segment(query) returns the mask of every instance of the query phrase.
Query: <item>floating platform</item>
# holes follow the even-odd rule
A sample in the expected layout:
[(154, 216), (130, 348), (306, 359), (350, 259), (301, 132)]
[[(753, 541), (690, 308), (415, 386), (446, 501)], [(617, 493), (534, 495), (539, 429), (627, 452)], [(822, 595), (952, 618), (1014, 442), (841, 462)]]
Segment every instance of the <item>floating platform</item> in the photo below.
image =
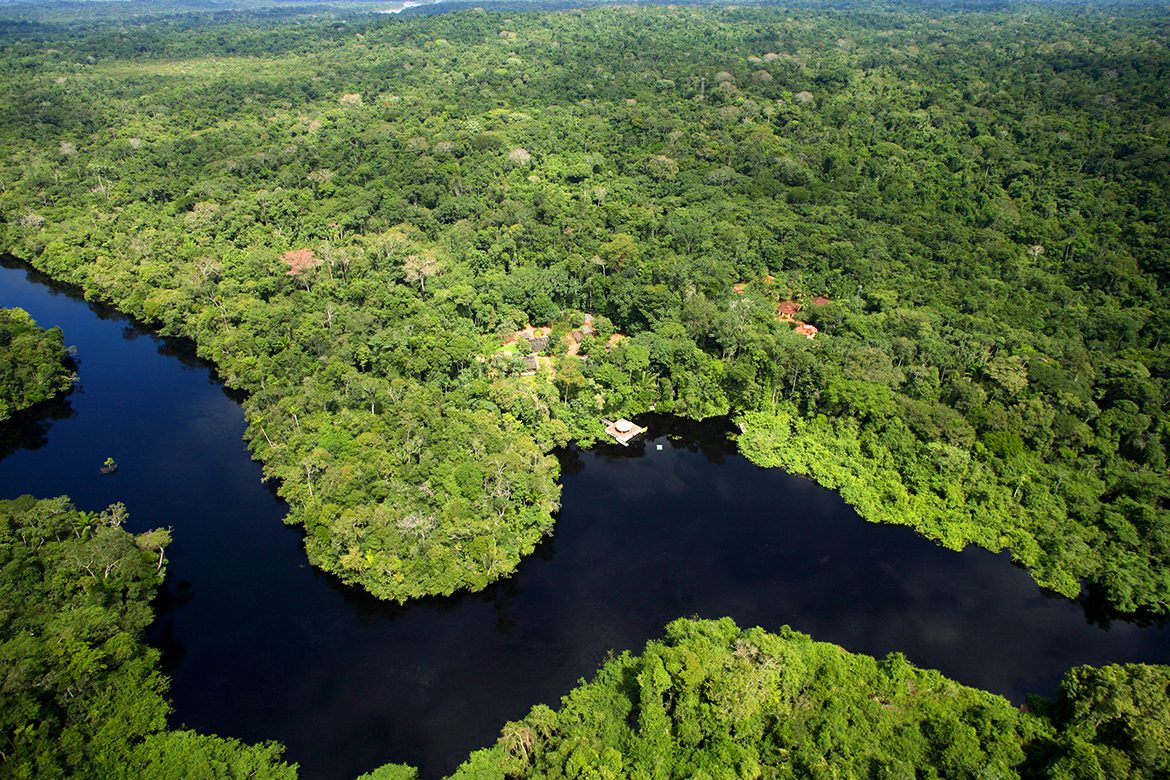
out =
[(639, 426), (624, 418), (622, 418), (614, 422), (604, 421), (606, 428), (606, 433), (612, 437), (620, 444), (627, 447), (629, 442), (636, 437), (646, 432), (648, 428)]

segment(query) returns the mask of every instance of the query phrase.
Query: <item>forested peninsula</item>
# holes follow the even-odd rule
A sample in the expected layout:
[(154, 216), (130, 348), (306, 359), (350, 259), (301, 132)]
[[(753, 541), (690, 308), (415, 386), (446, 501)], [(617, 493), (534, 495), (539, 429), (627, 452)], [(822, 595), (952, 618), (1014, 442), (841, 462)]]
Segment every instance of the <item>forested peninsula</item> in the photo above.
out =
[(1163, 6), (1027, 6), (981, 11), (863, 5), (853, 8), (786, 6), (604, 8), (513, 14), (468, 10), (424, 18), (327, 17), (280, 25), (196, 13), (153, 21), (9, 25), (0, 66), (0, 247), (171, 334), (190, 337), (231, 386), (247, 391), (248, 443), (287, 501), (314, 564), (387, 600), (479, 588), (509, 573), (552, 527), (560, 493), (551, 448), (601, 437), (603, 421), (652, 409), (697, 418), (731, 414), (743, 431), (738, 444), (752, 460), (806, 474), (837, 490), (869, 520), (906, 524), (950, 547), (1005, 548), (1045, 586), (1074, 597), (1086, 579), (1121, 610), (1170, 610), (1170, 521), (1167, 500), (1170, 165), (1169, 18)]
[[(777, 635), (758, 628), (741, 630), (728, 618), (717, 621), (678, 620), (667, 626), (664, 640), (650, 642), (640, 656), (623, 652), (563, 699), (559, 710), (537, 705), (523, 720), (505, 725), (495, 746), (475, 753), (452, 777), (458, 780), (523, 777), (649, 778), (653, 777), (932, 778), (952, 777), (1155, 778), (1170, 774), (1170, 712), (1166, 707), (1170, 668), (1135, 665), (1073, 668), (1065, 677), (1054, 702), (1037, 698), (1017, 709), (1003, 698), (956, 684), (936, 672), (917, 669), (896, 653), (879, 662), (783, 628)], [(368, 780), (410, 777), (399, 766), (364, 776)]]
[(8, 419), (15, 413), (56, 397), (70, 388), (75, 378), (69, 353), (64, 344), (62, 331), (58, 328), (43, 329), (23, 310), (18, 308), (6, 309), (0, 308), (0, 422)]

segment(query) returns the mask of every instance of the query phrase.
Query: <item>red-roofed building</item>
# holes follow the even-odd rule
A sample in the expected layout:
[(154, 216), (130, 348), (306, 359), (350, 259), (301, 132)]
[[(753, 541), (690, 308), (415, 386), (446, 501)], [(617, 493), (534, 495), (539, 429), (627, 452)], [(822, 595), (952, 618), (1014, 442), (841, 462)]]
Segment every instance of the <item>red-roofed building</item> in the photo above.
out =
[(832, 301), (826, 296), (818, 296), (813, 298), (812, 303), (817, 306), (821, 306), (829, 304)]
[(794, 332), (811, 340), (815, 338), (819, 332), (817, 327), (808, 323), (800, 322), (794, 330)]
[(782, 321), (789, 322), (794, 321), (795, 314), (800, 311), (802, 305), (795, 301), (790, 300), (780, 302), (777, 307), (777, 318)]

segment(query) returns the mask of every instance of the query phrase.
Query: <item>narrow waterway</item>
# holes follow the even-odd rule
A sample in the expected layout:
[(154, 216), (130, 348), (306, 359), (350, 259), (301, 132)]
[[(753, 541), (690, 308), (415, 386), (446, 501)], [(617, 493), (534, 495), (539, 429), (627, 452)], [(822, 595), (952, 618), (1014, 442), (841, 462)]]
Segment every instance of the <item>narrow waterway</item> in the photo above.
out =
[[(378, 602), (307, 567), (298, 530), (282, 526), (285, 505), (266, 487), (242, 443), (243, 412), (187, 344), (162, 338), (9, 262), (0, 269), (0, 306), (23, 306), (43, 327), (60, 326), (77, 353), (81, 383), (67, 398), (0, 428), (0, 497), (69, 495), (86, 510), (123, 500), (132, 512), (131, 531), (166, 525), (175, 529), (166, 585), (151, 639), (164, 649), (177, 724), (246, 740), (279, 739), (309, 778), (346, 778), (391, 760), (422, 765), (424, 777), (447, 773), (472, 750), (492, 742), (501, 726), (538, 702), (553, 703), (614, 650), (637, 649), (676, 616), (732, 616), (742, 625), (791, 626), (854, 651), (881, 655), (899, 649), (916, 663), (1020, 701), (1027, 692), (1051, 693), (1064, 670), (1076, 664), (1133, 661), (1170, 663), (1170, 631), (1165, 624), (1111, 620), (1096, 609), (1043, 593), (1007, 557), (978, 550), (948, 553), (906, 529), (866, 524), (836, 496), (804, 479), (750, 465), (726, 440), (726, 423), (696, 424), (652, 416), (650, 437), (641, 446), (562, 452), (564, 491), (556, 532), (512, 578), (483, 593), (423, 601), (403, 608)], [(108, 455), (120, 463), (117, 474), (102, 477), (97, 470)]]

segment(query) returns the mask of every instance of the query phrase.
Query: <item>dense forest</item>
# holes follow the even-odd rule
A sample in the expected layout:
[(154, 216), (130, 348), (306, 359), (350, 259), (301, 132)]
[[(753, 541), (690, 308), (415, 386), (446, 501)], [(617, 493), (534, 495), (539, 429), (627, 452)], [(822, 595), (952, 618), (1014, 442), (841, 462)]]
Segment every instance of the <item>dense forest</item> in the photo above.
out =
[(22, 309), (0, 309), (0, 422), (10, 418), (14, 413), (55, 397), (69, 388), (75, 379), (71, 359), (63, 341), (63, 334), (59, 328), (43, 329)]
[[(959, 685), (934, 672), (917, 669), (896, 653), (882, 661), (850, 653), (784, 628), (778, 635), (755, 628), (741, 631), (729, 618), (718, 621), (678, 620), (668, 626), (664, 640), (650, 642), (641, 655), (620, 654), (563, 699), (559, 710), (537, 705), (523, 720), (505, 725), (495, 746), (475, 753), (452, 777), (469, 780), (512, 777), (649, 778), (670, 777), (937, 778), (941, 777), (1156, 778), (1170, 774), (1170, 711), (1166, 707), (1170, 668), (1136, 665), (1076, 668), (1068, 672), (1054, 701), (1036, 699), (1018, 709), (1003, 698)], [(391, 766), (363, 777), (374, 780), (410, 777), (403, 767)]]
[(0, 683), (0, 777), (23, 778), (87, 777), (98, 778), (293, 778), (296, 767), (281, 763), (279, 745), (246, 746), (235, 740), (166, 729), (166, 679), (158, 670), (159, 652), (143, 643), (143, 632), (152, 619), (151, 601), (165, 574), (165, 549), (171, 540), (168, 530), (157, 529), (134, 535), (121, 528), (128, 515), (121, 503), (99, 513), (78, 511), (64, 498), (38, 500), (27, 496), (0, 503)]
[(870, 520), (908, 524), (949, 547), (1005, 548), (1044, 585), (1073, 597), (1086, 579), (1121, 610), (1170, 610), (1168, 430), (1170, 192), (1170, 17), (1163, 6), (1083, 8), (1031, 6), (982, 11), (860, 5), (850, 8), (790, 6), (600, 8), (512, 15), (473, 10), (421, 18), (357, 17), (252, 25), (192, 13), (157, 22), (9, 25), (0, 60), (0, 247), (170, 333), (191, 337), (232, 386), (247, 390), (248, 442), (289, 504), (313, 563), (388, 600), (478, 587), (507, 574), (551, 527), (560, 496), (552, 447), (602, 436), (602, 420), (652, 409), (693, 417), (733, 415), (748, 458), (809, 475), (838, 491)]

